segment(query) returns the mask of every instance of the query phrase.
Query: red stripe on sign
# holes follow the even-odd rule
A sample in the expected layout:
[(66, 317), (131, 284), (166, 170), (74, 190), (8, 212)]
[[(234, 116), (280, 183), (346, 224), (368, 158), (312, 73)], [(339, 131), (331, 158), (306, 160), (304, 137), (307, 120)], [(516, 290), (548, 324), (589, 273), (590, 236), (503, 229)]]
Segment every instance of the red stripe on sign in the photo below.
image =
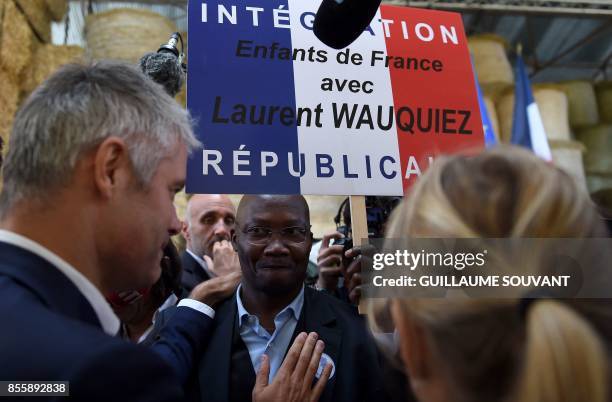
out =
[(471, 151), (484, 147), (484, 137), (475, 84), (467, 43), (460, 14), (395, 6), (381, 6), (381, 13), (387, 53), (373, 51), (369, 61), (371, 66), (386, 65), (390, 72), (403, 181), (404, 192), (429, 165), (431, 160), (439, 155)]

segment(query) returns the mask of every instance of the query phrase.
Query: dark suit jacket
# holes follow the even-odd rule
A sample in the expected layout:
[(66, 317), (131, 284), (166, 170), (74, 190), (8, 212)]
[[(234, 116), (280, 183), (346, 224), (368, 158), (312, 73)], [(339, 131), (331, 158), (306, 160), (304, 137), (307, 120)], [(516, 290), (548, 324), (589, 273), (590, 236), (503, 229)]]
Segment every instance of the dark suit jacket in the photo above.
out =
[[(320, 402), (333, 402), (383, 401), (387, 399), (382, 387), (379, 356), (372, 338), (354, 307), (342, 302), (331, 296), (306, 287), (303, 308), (293, 338), (300, 332), (316, 331), (325, 343), (325, 353), (331, 357), (335, 364), (335, 375), (329, 380)], [(199, 372), (191, 380), (188, 392), (189, 400), (207, 402), (226, 402), (231, 399), (229, 395), (230, 371), (232, 356), (232, 341), (235, 337), (237, 313), (235, 294), (216, 309), (215, 328), (209, 344), (199, 364)], [(246, 389), (241, 392), (232, 391), (233, 395), (240, 394), (250, 396), (255, 374), (250, 380), (243, 382)], [(254, 373), (252, 366), (247, 358), (250, 370)]]
[[(69, 381), (70, 401), (171, 401), (184, 400), (182, 382), (208, 339), (212, 325), (212, 320), (189, 308), (180, 308), (160, 336), (154, 351), (105, 334), (92, 307), (70, 280), (49, 262), (24, 249), (0, 242), (0, 315), (3, 324), (0, 333), (0, 379), (4, 381)], [(47, 398), (34, 397), (36, 402)]]
[(197, 285), (202, 282), (210, 279), (210, 277), (202, 267), (188, 252), (184, 251), (181, 255), (182, 271), (181, 280), (181, 284), (184, 289), (189, 292)]

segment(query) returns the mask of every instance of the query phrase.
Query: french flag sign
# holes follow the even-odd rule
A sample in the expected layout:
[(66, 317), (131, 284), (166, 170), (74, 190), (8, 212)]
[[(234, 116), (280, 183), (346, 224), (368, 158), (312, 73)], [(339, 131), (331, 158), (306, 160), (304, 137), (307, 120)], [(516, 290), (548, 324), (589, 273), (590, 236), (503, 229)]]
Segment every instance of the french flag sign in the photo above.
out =
[(437, 155), (475, 150), (484, 147), (484, 138), (473, 73), (461, 16), (455, 13), (382, 5), (369, 26), (354, 43), (341, 51), (327, 47), (315, 37), (311, 28), (320, 0), (214, 0), (200, 1), (190, 0), (188, 8), (189, 31), (188, 56), (189, 65), (187, 104), (196, 122), (196, 133), (203, 147), (192, 154), (188, 162), (187, 193), (198, 193), (365, 195), (402, 195)]

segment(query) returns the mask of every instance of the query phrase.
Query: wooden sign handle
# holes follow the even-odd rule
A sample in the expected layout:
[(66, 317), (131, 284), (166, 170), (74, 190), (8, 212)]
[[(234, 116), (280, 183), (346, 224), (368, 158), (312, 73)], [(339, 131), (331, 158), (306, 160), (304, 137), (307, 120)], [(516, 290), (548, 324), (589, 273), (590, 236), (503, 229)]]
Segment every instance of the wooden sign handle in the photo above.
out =
[(367, 244), (368, 233), (365, 200), (365, 196), (349, 196), (351, 216), (351, 222), (353, 242), (354, 246), (359, 246)]
[[(365, 196), (349, 196), (351, 216), (351, 222), (353, 242), (354, 246), (362, 246), (368, 244), (367, 238), (368, 240), (367, 216), (366, 211)], [(364, 315), (367, 310), (366, 301), (362, 298), (359, 304), (359, 313)]]

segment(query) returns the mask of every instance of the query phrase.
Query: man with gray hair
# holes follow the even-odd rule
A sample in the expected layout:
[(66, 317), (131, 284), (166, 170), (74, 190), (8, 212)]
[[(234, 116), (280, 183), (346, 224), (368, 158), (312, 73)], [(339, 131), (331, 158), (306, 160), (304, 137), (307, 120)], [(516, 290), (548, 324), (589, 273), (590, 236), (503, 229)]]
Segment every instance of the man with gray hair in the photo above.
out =
[[(46, 392), (70, 394), (72, 400), (137, 401), (175, 401), (183, 398), (182, 386), (195, 360), (207, 343), (214, 312), (211, 307), (235, 288), (239, 275), (230, 275), (206, 282), (192, 291), (191, 297), (180, 302), (175, 315), (162, 332), (152, 351), (114, 337), (119, 328), (119, 321), (102, 295), (112, 292), (148, 287), (158, 279), (164, 247), (181, 228), (173, 203), (174, 196), (184, 185), (187, 153), (199, 144), (192, 132), (190, 115), (158, 86), (130, 65), (114, 62), (102, 62), (92, 65), (69, 65), (54, 74), (32, 94), (16, 115), (4, 168), (4, 185), (0, 200), (0, 313), (4, 330), (0, 336), (0, 379), (4, 381), (66, 381), (67, 385), (45, 388)], [(313, 380), (303, 375), (301, 381), (294, 380), (268, 387), (260, 394), (271, 400)], [(295, 345), (299, 362), (313, 358), (308, 339)], [(29, 389), (13, 386), (14, 393)]]

